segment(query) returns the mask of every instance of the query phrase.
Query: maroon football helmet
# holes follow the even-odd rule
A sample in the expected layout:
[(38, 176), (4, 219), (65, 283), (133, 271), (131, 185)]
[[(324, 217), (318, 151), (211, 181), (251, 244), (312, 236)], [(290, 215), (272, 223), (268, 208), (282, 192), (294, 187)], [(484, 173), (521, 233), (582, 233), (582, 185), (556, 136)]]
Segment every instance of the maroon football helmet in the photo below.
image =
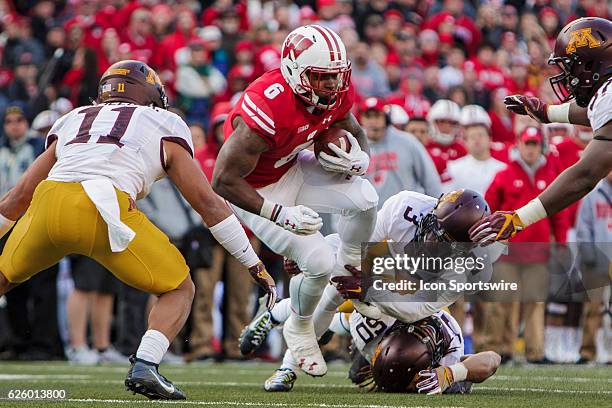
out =
[(563, 103), (575, 98), (578, 106), (587, 107), (590, 100), (599, 88), (612, 73), (612, 22), (604, 18), (586, 17), (575, 20), (564, 27), (559, 34), (556, 41), (554, 51), (548, 60), (548, 64), (556, 65), (562, 72), (550, 78), (551, 85), (556, 95)]
[(124, 102), (147, 106), (153, 106), (165, 109), (168, 109), (168, 99), (165, 93), (163, 85), (156, 72), (146, 64), (142, 62), (134, 60), (124, 60), (111, 65), (102, 76), (99, 82), (97, 103), (114, 102)]
[(385, 392), (415, 392), (415, 387), (414, 381), (419, 371), (438, 366), (440, 360), (448, 349), (450, 345), (450, 338), (446, 336), (439, 318), (435, 316), (431, 316), (411, 324), (398, 322), (387, 332), (376, 348), (371, 362), (373, 378), (378, 389)]
[(468, 231), (474, 223), (490, 213), (489, 207), (485, 199), (478, 192), (467, 189), (459, 189), (445, 194), (440, 197), (436, 206), (431, 213), (424, 216), (419, 223), (415, 239), (418, 242), (428, 242), (432, 241), (443, 242), (471, 242)]

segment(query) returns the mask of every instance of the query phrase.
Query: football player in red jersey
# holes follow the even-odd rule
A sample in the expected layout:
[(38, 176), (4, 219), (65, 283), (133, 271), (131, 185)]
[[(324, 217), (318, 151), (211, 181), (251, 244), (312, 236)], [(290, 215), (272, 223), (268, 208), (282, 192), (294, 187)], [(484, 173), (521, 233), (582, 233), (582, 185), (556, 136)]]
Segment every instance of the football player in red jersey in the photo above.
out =
[(449, 100), (441, 99), (436, 102), (428, 112), (427, 117), (431, 130), (431, 139), (426, 146), (427, 150), (435, 164), (441, 179), (443, 183), (450, 181), (447, 171), (447, 164), (449, 161), (456, 160), (466, 155), (467, 151), (462, 141), (457, 138), (460, 128), (459, 124), (461, 112), (460, 107), (454, 102)]
[(560, 73), (550, 78), (551, 85), (563, 104), (549, 105), (537, 98), (520, 95), (509, 96), (504, 101), (508, 109), (518, 114), (530, 116), (542, 123), (560, 122), (591, 126), (594, 136), (578, 161), (567, 169), (536, 198), (518, 210), (512, 211), (498, 211), (476, 223), (471, 230), (471, 239), (484, 245), (499, 240), (506, 240), (524, 228), (567, 207), (581, 198), (594, 188), (596, 184), (612, 170), (612, 22), (603, 18), (588, 17), (578, 19), (565, 26), (557, 37), (554, 51), (548, 62), (560, 68)]
[[(215, 191), (230, 202), (238, 216), (265, 244), (277, 253), (296, 261), (304, 273), (291, 279), (289, 290), (293, 314), (285, 324), (283, 332), (288, 346), (302, 370), (313, 376), (325, 375), (327, 368), (318, 346), (311, 317), (331, 274), (344, 275), (349, 273), (344, 266), (359, 267), (361, 260), (361, 243), (368, 241), (375, 223), (378, 197), (372, 185), (362, 177), (369, 165), (368, 145), (364, 132), (350, 111), (355, 93), (350, 83), (351, 65), (347, 58), (346, 49), (338, 35), (329, 29), (318, 25), (308, 25), (296, 29), (287, 36), (282, 48), (280, 68), (266, 72), (247, 88), (225, 122), (225, 142), (218, 157), (212, 182)], [(339, 127), (350, 132), (350, 148), (347, 152), (330, 143), (330, 148), (336, 155), (321, 153), (317, 159), (312, 152), (305, 150), (315, 142), (319, 134), (330, 126)], [(342, 243), (337, 256), (319, 231), (323, 222), (316, 211), (340, 214), (339, 231)]]

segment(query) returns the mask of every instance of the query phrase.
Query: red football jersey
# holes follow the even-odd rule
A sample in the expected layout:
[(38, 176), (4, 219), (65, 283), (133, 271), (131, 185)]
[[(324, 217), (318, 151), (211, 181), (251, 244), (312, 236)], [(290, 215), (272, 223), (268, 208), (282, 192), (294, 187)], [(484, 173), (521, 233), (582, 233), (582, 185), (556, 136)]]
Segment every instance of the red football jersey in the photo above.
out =
[(352, 107), (354, 99), (354, 90), (351, 84), (347, 93), (341, 100), (340, 104), (336, 109), (325, 111), (317, 115), (310, 112), (307, 106), (300, 97), (296, 95), (285, 81), (279, 69), (274, 69), (264, 74), (249, 85), (230, 113), (224, 125), (224, 134), (226, 139), (233, 133), (232, 121), (238, 114), (253, 131), (268, 143), (270, 149), (262, 154), (255, 168), (245, 179), (251, 186), (258, 188), (271, 184), (279, 180), (295, 162), (298, 153), (314, 143), (316, 136), (335, 122), (346, 117)]
[(432, 140), (425, 146), (425, 147), (435, 165), (443, 183), (450, 181), (450, 175), (448, 174), (446, 169), (448, 161), (459, 159), (467, 154), (467, 150), (461, 141), (457, 140), (448, 145), (444, 145)]

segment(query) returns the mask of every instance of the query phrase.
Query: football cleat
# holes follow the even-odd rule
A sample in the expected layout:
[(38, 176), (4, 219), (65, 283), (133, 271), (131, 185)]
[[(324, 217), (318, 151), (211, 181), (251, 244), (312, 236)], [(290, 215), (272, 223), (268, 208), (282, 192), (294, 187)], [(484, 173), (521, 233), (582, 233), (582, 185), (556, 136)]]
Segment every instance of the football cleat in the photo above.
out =
[(269, 333), (274, 326), (272, 315), (268, 310), (266, 304), (266, 296), (259, 299), (259, 307), (254, 318), (242, 331), (239, 337), (239, 347), (242, 355), (249, 355), (258, 349), (265, 341)]
[(128, 390), (145, 396), (150, 399), (173, 400), (181, 400), (186, 399), (186, 394), (175, 386), (174, 384), (158, 372), (158, 365), (135, 357), (135, 354), (129, 357), (131, 365), (124, 383)]
[(317, 377), (327, 374), (327, 367), (319, 347), (317, 341), (312, 320), (298, 320), (293, 313), (284, 324), (283, 335), (289, 349), (297, 364), (300, 369), (309, 375)]
[(265, 391), (272, 392), (286, 392), (291, 391), (297, 378), (297, 376), (295, 372), (289, 368), (281, 368), (276, 370), (272, 376), (271, 376), (265, 381), (264, 386)]

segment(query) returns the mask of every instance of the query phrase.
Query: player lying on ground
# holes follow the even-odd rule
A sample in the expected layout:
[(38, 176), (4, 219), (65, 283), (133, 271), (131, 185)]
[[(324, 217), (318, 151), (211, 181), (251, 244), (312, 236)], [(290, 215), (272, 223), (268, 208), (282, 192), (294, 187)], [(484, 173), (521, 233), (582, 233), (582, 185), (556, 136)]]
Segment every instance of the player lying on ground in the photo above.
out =
[[(367, 241), (374, 227), (378, 197), (372, 185), (360, 176), (366, 172), (369, 162), (367, 137), (350, 111), (353, 104), (354, 91), (350, 83), (351, 65), (340, 37), (326, 27), (312, 25), (297, 28), (288, 35), (282, 47), (281, 67), (267, 72), (249, 85), (229, 115), (224, 127), (226, 139), (217, 159), (212, 184), (215, 191), (229, 201), (237, 215), (250, 230), (273, 251), (296, 261), (303, 273), (291, 279), (289, 287), (292, 311), (282, 334), (304, 372), (314, 376), (324, 375), (327, 369), (316, 339), (312, 316), (332, 272), (343, 271), (346, 264), (358, 268), (360, 264), (361, 243)], [(321, 153), (318, 160), (307, 148), (330, 126), (342, 128), (350, 132), (350, 148), (344, 151), (333, 145), (336, 155)], [(316, 211), (340, 214), (340, 244), (337, 257), (319, 231), (323, 222)]]
[[(460, 190), (444, 195), (440, 200), (421, 194), (407, 191), (399, 193), (388, 199), (378, 214), (376, 227), (371, 242), (389, 241), (390, 252), (400, 253), (407, 242), (465, 242), (469, 240), (468, 229), (474, 222), (488, 213), (488, 206), (482, 196), (470, 190)], [(446, 296), (441, 295), (437, 302), (417, 302), (417, 293), (410, 302), (405, 298), (398, 302), (387, 302), (373, 303), (379, 316), (369, 315), (376, 320), (380, 318), (381, 312), (405, 322), (414, 322), (429, 316), (454, 303), (461, 294), (451, 293)], [(289, 313), (289, 303), (284, 299), (270, 312), (261, 309), (254, 319), (245, 329), (240, 339), (240, 347), (243, 354), (248, 354), (260, 346), (273, 326), (284, 323)], [(314, 318), (316, 333), (319, 338), (329, 327), (339, 305), (345, 300), (336, 287), (329, 285), (315, 311)], [(269, 391), (289, 391), (295, 381), (295, 360), (289, 350), (285, 355), (281, 368), (265, 382), (265, 389)], [(333, 235), (326, 237), (332, 246), (337, 245), (337, 235)], [(355, 279), (351, 276), (346, 276), (350, 283), (358, 286), (361, 279)], [(290, 272), (299, 274), (299, 269), (290, 265)], [(336, 281), (339, 277), (334, 277), (331, 281)]]
[(24, 174), (15, 187), (0, 199), (0, 238), (17, 222), (0, 257), (0, 296), (73, 252), (93, 258), (126, 284), (159, 297), (149, 315), (148, 328), (135, 355), (130, 358), (132, 364), (125, 381), (127, 388), (153, 399), (184, 399), (186, 395), (158, 372), (158, 366), (170, 343), (184, 324), (191, 308), (194, 288), (185, 260), (170, 240), (135, 207), (135, 200), (146, 196), (155, 180), (169, 175), (187, 200), (201, 216), (217, 240), (249, 270), (252, 276), (267, 292), (270, 308), (277, 299), (274, 282), (252, 248), (242, 227), (223, 200), (213, 192), (206, 178), (192, 157), (193, 147), (189, 129), (179, 116), (167, 110), (167, 99), (157, 74), (143, 62), (126, 60), (113, 64), (100, 79), (97, 104), (72, 110), (54, 124), (47, 137), (47, 149)]
[(507, 97), (505, 102), (508, 109), (518, 114), (528, 115), (542, 123), (556, 122), (590, 126), (594, 136), (577, 162), (567, 169), (536, 198), (521, 208), (514, 211), (498, 211), (477, 223), (470, 231), (472, 240), (485, 245), (497, 240), (507, 240), (524, 228), (558, 212), (579, 200), (595, 187), (612, 169), (612, 22), (603, 18), (586, 17), (575, 20), (564, 27), (558, 35), (553, 53), (548, 62), (561, 70), (560, 74), (550, 78), (551, 85), (557, 96), (563, 103), (559, 105), (549, 105), (534, 97), (515, 95)]

